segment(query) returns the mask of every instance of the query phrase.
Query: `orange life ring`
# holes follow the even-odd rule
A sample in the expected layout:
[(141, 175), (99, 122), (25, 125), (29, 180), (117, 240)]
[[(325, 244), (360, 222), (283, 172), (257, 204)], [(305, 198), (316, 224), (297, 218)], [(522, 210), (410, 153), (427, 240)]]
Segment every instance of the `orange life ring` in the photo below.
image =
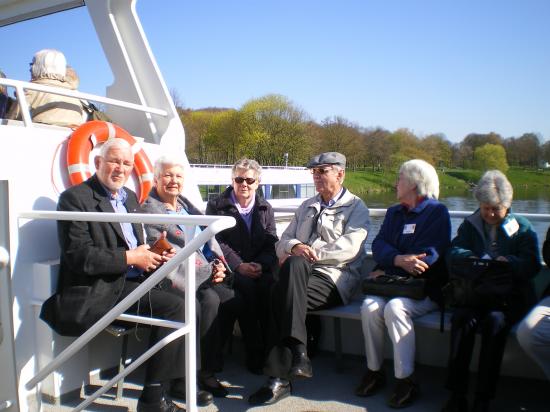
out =
[[(72, 185), (79, 184), (91, 177), (89, 165), (89, 155), (95, 144), (104, 142), (110, 138), (121, 138), (127, 141), (132, 147), (133, 153), (136, 139), (126, 131), (117, 125), (108, 122), (100, 121), (89, 121), (78, 127), (71, 135), (68, 143), (67, 152), (67, 162), (69, 175), (69, 179)], [(153, 185), (153, 166), (142, 148), (134, 156), (134, 166), (133, 170), (137, 175), (140, 190), (139, 197), (140, 203), (144, 201), (148, 195)]]

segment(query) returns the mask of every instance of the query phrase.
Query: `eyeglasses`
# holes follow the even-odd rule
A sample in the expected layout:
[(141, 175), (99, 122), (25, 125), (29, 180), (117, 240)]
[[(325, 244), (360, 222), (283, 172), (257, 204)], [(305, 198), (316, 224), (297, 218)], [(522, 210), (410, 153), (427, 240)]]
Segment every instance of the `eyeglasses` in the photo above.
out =
[(125, 161), (121, 159), (105, 159), (105, 161), (115, 167), (117, 166), (123, 168), (121, 167), (129, 168), (133, 168), (133, 162)]
[(312, 168), (310, 169), (310, 173), (314, 175), (322, 175), (326, 174), (333, 169), (332, 168), (332, 167), (328, 168)]
[(247, 184), (250, 185), (254, 184), (256, 181), (256, 179), (252, 178), (234, 177), (234, 181), (238, 184), (242, 184), (245, 180)]

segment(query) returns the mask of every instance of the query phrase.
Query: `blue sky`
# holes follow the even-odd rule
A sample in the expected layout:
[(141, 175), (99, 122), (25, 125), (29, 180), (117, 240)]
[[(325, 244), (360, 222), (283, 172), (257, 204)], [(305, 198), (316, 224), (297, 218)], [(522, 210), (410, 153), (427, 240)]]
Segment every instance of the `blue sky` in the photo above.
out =
[[(460, 141), (470, 132), (485, 133), (493, 131), (507, 137), (535, 131), (546, 141), (550, 136), (550, 0), (378, 0), (316, 0), (240, 1), (138, 0), (137, 9), (152, 49), (169, 88), (177, 91), (185, 107), (194, 109), (213, 106), (238, 108), (250, 99), (272, 93), (283, 94), (317, 121), (336, 114), (364, 127), (381, 127), (392, 130), (406, 126), (420, 136), (440, 132), (453, 142)], [(97, 41), (86, 9), (80, 8), (0, 29), (2, 56), (0, 67), (11, 78), (29, 80), (28, 65), (35, 51), (44, 48), (56, 48), (64, 52), (69, 63), (77, 69), (81, 79), (80, 91), (103, 95), (112, 80), (112, 75)]]

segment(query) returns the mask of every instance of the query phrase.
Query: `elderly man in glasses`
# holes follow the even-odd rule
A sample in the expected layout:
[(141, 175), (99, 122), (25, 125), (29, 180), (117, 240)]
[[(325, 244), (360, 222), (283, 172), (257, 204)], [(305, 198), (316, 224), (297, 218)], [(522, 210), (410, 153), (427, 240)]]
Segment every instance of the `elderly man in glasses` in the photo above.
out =
[(291, 394), (291, 380), (312, 377), (312, 366), (306, 351), (307, 334), (305, 322), (307, 312), (324, 309), (348, 302), (359, 280), (359, 272), (365, 253), (364, 248), (369, 220), (369, 212), (362, 200), (348, 191), (344, 186), (346, 156), (336, 152), (326, 152), (313, 157), (308, 164), (318, 194), (302, 203), (276, 246), (276, 251), (281, 264), (280, 270), (272, 289), (271, 306), (273, 320), (270, 324), (271, 345), (264, 371), (270, 377), (260, 389), (248, 398), (251, 405), (265, 405), (272, 404)]

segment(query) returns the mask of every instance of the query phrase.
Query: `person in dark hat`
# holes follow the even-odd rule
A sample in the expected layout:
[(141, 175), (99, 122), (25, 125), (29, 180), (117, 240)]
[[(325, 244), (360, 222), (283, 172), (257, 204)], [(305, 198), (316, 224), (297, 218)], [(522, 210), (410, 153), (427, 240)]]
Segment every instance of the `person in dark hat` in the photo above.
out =
[(369, 221), (369, 212), (362, 200), (343, 187), (346, 159), (344, 155), (336, 152), (326, 152), (313, 157), (307, 165), (312, 174), (317, 195), (303, 202), (296, 212), (294, 217), (276, 245), (280, 268), (272, 289), (271, 302), (272, 320), (269, 327), (270, 346), (263, 372), (270, 377), (263, 386), (248, 398), (251, 405), (265, 405), (272, 404), (291, 394), (291, 383), (292, 379), (309, 378), (313, 375), (312, 366), (306, 350), (307, 334), (305, 322), (307, 312), (325, 309), (347, 303), (359, 281), (359, 271), (365, 256), (364, 243), (367, 237), (367, 228)]

